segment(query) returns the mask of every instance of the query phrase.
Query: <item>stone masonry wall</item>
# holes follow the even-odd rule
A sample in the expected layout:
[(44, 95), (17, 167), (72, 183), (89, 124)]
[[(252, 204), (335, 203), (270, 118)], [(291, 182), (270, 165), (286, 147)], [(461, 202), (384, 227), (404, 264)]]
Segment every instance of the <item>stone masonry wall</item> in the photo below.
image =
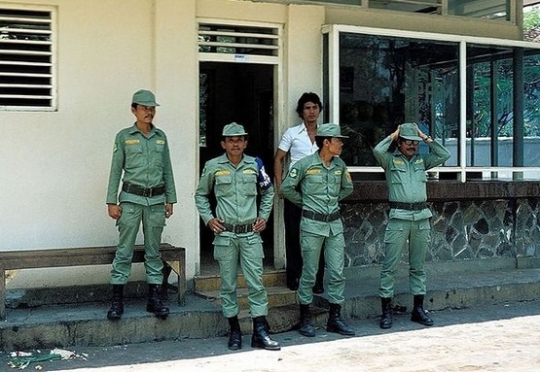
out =
[[(432, 230), (431, 242), (427, 254), (426, 261), (449, 261), (470, 260), (486, 258), (540, 257), (540, 205), (538, 197), (499, 199), (483, 199), (479, 197), (472, 200), (427, 201), (434, 215), (431, 220)], [(344, 219), (346, 247), (345, 252), (345, 266), (350, 267), (381, 264), (384, 254), (384, 234), (388, 219), (388, 204), (384, 202), (367, 203), (350, 201), (343, 204), (342, 215)], [(408, 262), (407, 252), (403, 253), (403, 262)]]

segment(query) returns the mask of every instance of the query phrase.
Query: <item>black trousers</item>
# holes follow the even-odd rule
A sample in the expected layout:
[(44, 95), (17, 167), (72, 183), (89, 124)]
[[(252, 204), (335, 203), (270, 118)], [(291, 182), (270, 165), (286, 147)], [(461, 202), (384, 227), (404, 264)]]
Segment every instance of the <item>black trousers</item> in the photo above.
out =
[[(290, 287), (293, 283), (298, 282), (302, 272), (302, 258), (300, 242), (300, 225), (302, 209), (286, 199), (284, 199), (284, 217), (285, 227), (286, 249), (286, 257), (287, 263), (286, 267), (287, 285)], [(323, 285), (325, 262), (324, 261), (324, 249), (321, 249), (321, 252), (315, 286), (318, 287), (322, 287)]]

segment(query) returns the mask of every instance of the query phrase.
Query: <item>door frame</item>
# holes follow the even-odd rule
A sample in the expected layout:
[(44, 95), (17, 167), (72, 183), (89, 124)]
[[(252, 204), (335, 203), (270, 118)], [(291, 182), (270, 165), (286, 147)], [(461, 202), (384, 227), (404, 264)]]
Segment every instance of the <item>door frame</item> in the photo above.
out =
[[(207, 62), (249, 64), (264, 64), (273, 66), (273, 74), (274, 130), (273, 147), (274, 153), (279, 142), (283, 129), (285, 126), (283, 120), (284, 116), (285, 89), (283, 67), (283, 47), (282, 43), (283, 25), (278, 24), (260, 23), (256, 23), (241, 21), (214, 20), (206, 19), (197, 19), (197, 24), (205, 23), (226, 24), (241, 26), (248, 26), (273, 28), (277, 30), (278, 48), (277, 56), (244, 55), (225, 53), (207, 53), (198, 51), (197, 77), (199, 76), (201, 63)], [(274, 224), (274, 230), (273, 239), (274, 243), (273, 256), (274, 269), (281, 269), (285, 268), (285, 238), (284, 229), (276, 228), (279, 226), (284, 226), (283, 208), (282, 203), (279, 198), (275, 198), (272, 217)], [(199, 235), (197, 233), (196, 258), (196, 275), (199, 275), (201, 270), (201, 244)], [(199, 112), (200, 107), (199, 96), (200, 92), (197, 93), (197, 130), (198, 130), (200, 122)], [(196, 164), (198, 166), (200, 159), (200, 153), (198, 150), (196, 156), (197, 157)], [(196, 175), (200, 174), (201, 169), (196, 169)], [(266, 167), (273, 167), (273, 164), (265, 164)]]

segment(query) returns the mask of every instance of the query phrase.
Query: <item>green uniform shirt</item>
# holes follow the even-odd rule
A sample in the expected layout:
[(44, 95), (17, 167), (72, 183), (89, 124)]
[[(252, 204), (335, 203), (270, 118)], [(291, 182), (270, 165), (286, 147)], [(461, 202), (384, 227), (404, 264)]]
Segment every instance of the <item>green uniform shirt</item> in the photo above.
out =
[[(116, 204), (120, 202), (129, 202), (141, 205), (152, 205), (166, 203), (176, 203), (177, 201), (174, 181), (167, 139), (165, 133), (153, 126), (147, 137), (134, 125), (120, 131), (115, 139), (110, 175), (106, 200), (106, 204)], [(118, 198), (118, 188), (123, 173), (123, 182), (147, 188), (165, 186), (165, 194), (147, 197), (127, 193), (122, 191)]]
[[(333, 157), (330, 166), (326, 167), (318, 152), (307, 156), (296, 162), (283, 182), (281, 188), (282, 194), (292, 202), (306, 210), (327, 215), (339, 211), (339, 201), (352, 193), (353, 185), (345, 163), (338, 157)], [(301, 229), (315, 234), (329, 236), (330, 230), (334, 235), (343, 231), (343, 226), (340, 219), (330, 222), (325, 222), (302, 218)]]
[(261, 198), (259, 209), (257, 214), (257, 204), (259, 167), (254, 157), (245, 155), (236, 168), (230, 161), (225, 153), (221, 156), (207, 161), (204, 167), (195, 195), (196, 206), (206, 226), (213, 217), (209, 196), (214, 192), (217, 201), (216, 212), (216, 217), (221, 219), (226, 223), (234, 225), (252, 224), (259, 217), (268, 221), (273, 205), (274, 189), (270, 182), (266, 188), (260, 188)]
[[(427, 200), (426, 185), (427, 179), (425, 171), (441, 164), (445, 161), (450, 158), (450, 152), (440, 144), (434, 141), (427, 143), (432, 151), (428, 154), (415, 154), (409, 161), (397, 148), (393, 153), (387, 152), (393, 140), (389, 135), (379, 143), (373, 150), (374, 156), (385, 172), (389, 195), (389, 201), (411, 203), (425, 202)], [(424, 209), (417, 211), (398, 209), (391, 209), (389, 218), (396, 218), (414, 221), (428, 218), (433, 215), (428, 207)]]

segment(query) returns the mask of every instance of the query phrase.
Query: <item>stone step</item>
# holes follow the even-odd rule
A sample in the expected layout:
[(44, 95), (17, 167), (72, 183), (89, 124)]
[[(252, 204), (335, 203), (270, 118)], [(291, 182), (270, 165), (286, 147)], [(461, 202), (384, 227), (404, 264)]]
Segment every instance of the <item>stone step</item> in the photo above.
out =
[[(284, 286), (267, 286), (266, 288), (268, 296), (268, 304), (270, 308), (281, 306), (297, 304), (296, 296), (296, 292), (291, 290)], [(219, 289), (214, 290), (202, 291), (194, 292), (198, 296), (213, 302), (217, 305), (221, 305), (221, 301), (219, 297)], [(248, 289), (244, 287), (237, 289), (237, 298), (240, 309), (248, 309), (249, 306), (248, 301)]]
[[(194, 293), (215, 291), (219, 290), (221, 283), (220, 275), (206, 275), (204, 276), (198, 276), (194, 277)], [(263, 274), (263, 284), (267, 287), (272, 287), (281, 286), (286, 287), (286, 273), (282, 270), (277, 270), (273, 271), (265, 271)], [(238, 276), (237, 283), (238, 288), (245, 288), (247, 287), (244, 275), (240, 273)]]

